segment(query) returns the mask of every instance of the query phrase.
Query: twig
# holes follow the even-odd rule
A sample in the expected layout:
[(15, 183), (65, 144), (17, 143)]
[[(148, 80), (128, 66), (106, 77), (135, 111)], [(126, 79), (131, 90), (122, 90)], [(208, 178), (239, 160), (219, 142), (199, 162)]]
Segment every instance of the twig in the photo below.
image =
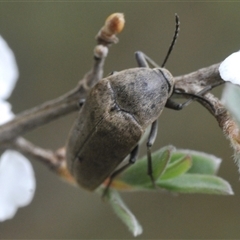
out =
[(21, 137), (19, 137), (8, 147), (11, 149), (18, 151), (24, 155), (29, 158), (32, 158), (43, 163), (48, 166), (50, 170), (54, 172), (63, 179), (67, 181), (69, 183), (76, 185), (75, 179), (72, 176), (69, 172), (66, 167), (65, 154), (65, 149), (61, 148), (54, 152), (52, 150), (40, 148), (32, 143)]
[(210, 85), (213, 85), (218, 82), (223, 82), (223, 81), (220, 76), (218, 69), (221, 63), (217, 63), (212, 65), (208, 67), (203, 68), (188, 74), (175, 77), (176, 84), (176, 88), (181, 88), (187, 92), (195, 93), (199, 91), (203, 88)]
[[(207, 108), (217, 121), (225, 136), (230, 142), (231, 145), (234, 150), (234, 157), (238, 162), (238, 166), (240, 170), (240, 165), (239, 161), (240, 157), (240, 131), (238, 126), (223, 104), (222, 105), (221, 101), (212, 94), (208, 92), (203, 97), (208, 100), (214, 108), (214, 111), (212, 111), (211, 107), (205, 102), (197, 100), (206, 108)], [(175, 77), (176, 84), (176, 88), (180, 89), (184, 92), (196, 94), (205, 87), (210, 85), (214, 85), (220, 83), (224, 83), (220, 76), (218, 69), (220, 64), (218, 63), (206, 68), (203, 68), (195, 72), (186, 75)]]
[[(175, 88), (180, 89), (181, 92), (188, 93), (196, 95), (202, 90), (206, 87), (217, 85), (219, 85), (225, 83), (221, 78), (218, 70), (220, 63), (218, 63), (205, 68), (200, 69), (194, 72), (184, 75), (176, 77), (175, 76), (176, 85), (175, 83)], [(208, 92), (205, 94), (203, 94), (204, 98), (208, 100), (214, 108), (214, 112), (210, 105), (205, 102), (198, 100), (203, 106), (209, 110), (212, 115), (216, 118), (224, 112), (227, 111), (219, 99), (217, 98), (212, 94)]]

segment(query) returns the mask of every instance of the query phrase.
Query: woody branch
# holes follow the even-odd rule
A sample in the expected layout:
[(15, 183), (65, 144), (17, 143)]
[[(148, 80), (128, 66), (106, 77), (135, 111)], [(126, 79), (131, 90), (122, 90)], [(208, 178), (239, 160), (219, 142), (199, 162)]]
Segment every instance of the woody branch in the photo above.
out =
[[(75, 182), (68, 173), (66, 169), (65, 154), (64, 148), (61, 148), (56, 151), (41, 148), (29, 142), (21, 136), (34, 129), (66, 115), (70, 113), (78, 110), (78, 101), (85, 98), (90, 88), (102, 78), (103, 74), (103, 66), (108, 53), (109, 47), (114, 43), (118, 42), (116, 34), (120, 32), (124, 25), (124, 19), (122, 14), (112, 14), (107, 19), (104, 26), (100, 30), (96, 36), (97, 44), (94, 50), (94, 63), (92, 68), (79, 82), (76, 87), (67, 93), (53, 100), (49, 101), (17, 115), (12, 121), (0, 126), (0, 144), (2, 148), (9, 148), (14, 149), (26, 155), (36, 159), (46, 164), (61, 176), (71, 182)], [(196, 94), (205, 87), (223, 82), (218, 72), (219, 64), (215, 64), (201, 69), (185, 75), (175, 77), (176, 84), (175, 87), (186, 93)], [(214, 112), (205, 102), (200, 102), (204, 107), (208, 109), (215, 118), (226, 136), (230, 141), (235, 151), (240, 154), (240, 134), (237, 126), (219, 99), (212, 94), (208, 92), (204, 96), (211, 104), (214, 108)]]

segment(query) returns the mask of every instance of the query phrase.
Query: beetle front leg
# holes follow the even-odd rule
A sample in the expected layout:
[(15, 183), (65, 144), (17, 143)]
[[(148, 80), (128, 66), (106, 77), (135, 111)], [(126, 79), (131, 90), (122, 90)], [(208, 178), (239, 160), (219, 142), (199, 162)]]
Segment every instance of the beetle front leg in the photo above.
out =
[(167, 108), (173, 109), (176, 110), (180, 110), (189, 105), (192, 101), (196, 99), (202, 102), (204, 102), (209, 105), (213, 112), (215, 112), (215, 109), (211, 102), (210, 102), (202, 96), (204, 94), (216, 87), (224, 83), (225, 82), (219, 82), (212, 85), (207, 86), (200, 91), (196, 94), (189, 93), (185, 92), (182, 92), (177, 89), (175, 89), (174, 94), (176, 94), (188, 96), (190, 97), (190, 99), (183, 103), (178, 103), (169, 98), (166, 103), (165, 106)]
[(183, 103), (178, 103), (170, 99), (168, 99), (165, 105), (165, 107), (170, 109), (177, 110), (181, 110), (186, 106), (190, 104), (193, 100), (194, 99), (190, 99)]
[(108, 183), (104, 190), (102, 197), (103, 198), (107, 195), (108, 191), (109, 188), (113, 181), (115, 177), (122, 173), (124, 171), (130, 166), (136, 162), (137, 157), (139, 150), (139, 145), (137, 145), (132, 151), (130, 154), (130, 156), (129, 160), (127, 164), (121, 167), (117, 170), (115, 171), (110, 175)]
[(158, 130), (158, 120), (155, 120), (152, 124), (148, 139), (147, 144), (147, 151), (148, 167), (148, 175), (149, 175), (151, 180), (154, 187), (156, 187), (155, 182), (155, 180), (153, 176), (152, 158), (151, 153), (151, 148), (154, 143), (155, 142)]
[(135, 52), (135, 57), (139, 67), (149, 67), (148, 63), (150, 63), (153, 67), (160, 68), (160, 66), (156, 63), (149, 57), (147, 55), (140, 51), (136, 51), (138, 52)]
[(170, 99), (168, 99), (165, 105), (165, 107), (170, 109), (177, 110), (181, 110), (185, 107), (189, 105), (194, 99), (197, 99), (208, 104), (214, 113), (215, 111), (215, 109), (211, 102), (210, 102), (206, 99), (203, 97), (197, 95), (191, 94), (185, 94), (184, 92), (184, 95), (187, 95), (193, 97), (191, 98), (185, 102), (183, 103), (178, 103)]

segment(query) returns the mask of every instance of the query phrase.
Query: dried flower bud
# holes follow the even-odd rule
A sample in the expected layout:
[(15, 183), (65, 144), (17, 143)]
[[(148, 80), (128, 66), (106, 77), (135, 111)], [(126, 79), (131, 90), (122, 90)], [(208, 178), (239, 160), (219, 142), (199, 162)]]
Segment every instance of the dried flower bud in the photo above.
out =
[(97, 40), (99, 44), (107, 45), (113, 43), (117, 43), (118, 41), (118, 37), (117, 39), (116, 34), (120, 33), (122, 30), (124, 26), (125, 22), (124, 15), (121, 13), (113, 13), (107, 18), (104, 25), (100, 30), (96, 37)]
[(106, 19), (104, 27), (102, 29), (103, 33), (107, 35), (113, 35), (121, 32), (124, 26), (125, 22), (124, 15), (121, 13), (113, 13)]

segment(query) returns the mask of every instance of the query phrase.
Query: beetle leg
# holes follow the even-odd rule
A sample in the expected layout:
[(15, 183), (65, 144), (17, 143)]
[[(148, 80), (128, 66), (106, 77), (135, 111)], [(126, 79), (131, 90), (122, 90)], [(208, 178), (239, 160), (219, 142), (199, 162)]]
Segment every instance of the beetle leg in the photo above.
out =
[(170, 109), (177, 110), (181, 110), (186, 106), (190, 104), (193, 100), (194, 99), (190, 99), (183, 103), (179, 103), (172, 100), (173, 99), (168, 99), (165, 105), (165, 107)]
[(193, 94), (186, 94), (186, 93), (183, 95), (187, 95), (192, 97), (190, 99), (183, 103), (178, 103), (172, 100), (173, 99), (168, 99), (165, 106), (167, 108), (175, 110), (181, 110), (185, 107), (189, 105), (194, 99), (197, 99), (203, 102), (205, 102), (209, 105), (213, 112), (215, 112), (215, 109), (211, 102), (208, 101), (208, 100), (201, 96)]
[(78, 103), (79, 107), (81, 108), (85, 102), (87, 100), (83, 99), (80, 99)]
[(149, 57), (147, 55), (140, 51), (136, 51), (138, 52), (135, 52), (135, 57), (139, 67), (149, 67), (148, 63), (149, 63), (154, 67), (160, 68), (160, 66), (156, 63)]
[(130, 154), (130, 157), (128, 163), (124, 165), (115, 171), (110, 175), (108, 183), (104, 190), (102, 197), (104, 198), (107, 195), (109, 188), (113, 181), (116, 176), (120, 174), (124, 171), (130, 166), (136, 162), (137, 157), (139, 150), (139, 145), (136, 145), (136, 146), (132, 151)]
[(219, 82), (212, 85), (208, 86), (207, 86), (200, 91), (196, 94), (194, 94), (178, 91), (178, 89), (175, 89), (174, 94), (185, 95), (190, 97), (190, 99), (183, 103), (179, 103), (175, 102), (171, 99), (168, 99), (166, 103), (165, 107), (176, 110), (180, 110), (185, 107), (189, 105), (194, 99), (197, 99), (208, 104), (214, 113), (215, 111), (215, 109), (211, 102), (206, 99), (202, 96), (200, 96), (211, 90), (215, 87), (220, 85), (224, 83), (225, 82)]
[(181, 110), (185, 107), (189, 105), (194, 99), (197, 99), (208, 104), (210, 107), (213, 113), (214, 111), (215, 113), (215, 109), (212, 103), (203, 97), (198, 95), (187, 93), (182, 94), (184, 95), (191, 96), (191, 98), (190, 99), (183, 103), (178, 103), (172, 100), (173, 99), (168, 99), (165, 105), (165, 107), (170, 109), (177, 110)]
[(151, 148), (154, 143), (155, 142), (158, 130), (158, 120), (155, 120), (152, 124), (148, 139), (147, 144), (147, 151), (148, 167), (148, 174), (150, 177), (154, 187), (156, 187), (155, 184), (155, 180), (153, 176), (152, 160), (151, 153)]

